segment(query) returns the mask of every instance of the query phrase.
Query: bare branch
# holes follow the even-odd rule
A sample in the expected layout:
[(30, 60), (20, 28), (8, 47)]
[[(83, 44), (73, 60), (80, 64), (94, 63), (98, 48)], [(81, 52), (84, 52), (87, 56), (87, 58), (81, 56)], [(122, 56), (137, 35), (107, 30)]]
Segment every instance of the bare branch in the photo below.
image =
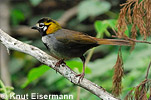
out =
[[(46, 64), (47, 65), (56, 70), (55, 65), (57, 61), (57, 60), (49, 55), (38, 48), (28, 44), (24, 43), (13, 38), (6, 33), (0, 29), (0, 40), (2, 44), (6, 46), (6, 48), (19, 51), (30, 55), (37, 59), (38, 60), (42, 63)], [(63, 64), (61, 65), (59, 65), (61, 66), (57, 68), (57, 70), (60, 74), (73, 83), (85, 89), (94, 94), (100, 98), (104, 100), (119, 100), (109, 93), (104, 89), (96, 84), (84, 78), (80, 83), (78, 83), (79, 77), (76, 77), (76, 73), (70, 69), (70, 68)]]
[(145, 79), (148, 79), (148, 76), (151, 65), (151, 61), (150, 60), (149, 66), (148, 66), (146, 74)]
[[(142, 43), (151, 44), (151, 42), (145, 40), (143, 41), (130, 38), (127, 37), (126, 39), (137, 43)], [(117, 37), (119, 36), (112, 35), (112, 37)], [(124, 39), (124, 38), (123, 37), (123, 39)]]

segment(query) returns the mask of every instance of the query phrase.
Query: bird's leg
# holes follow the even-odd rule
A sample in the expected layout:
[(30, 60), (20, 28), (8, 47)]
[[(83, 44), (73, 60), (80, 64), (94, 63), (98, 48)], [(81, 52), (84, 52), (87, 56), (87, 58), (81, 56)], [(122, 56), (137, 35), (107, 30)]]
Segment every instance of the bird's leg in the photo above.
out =
[(80, 79), (82, 81), (84, 77), (85, 73), (85, 57), (83, 56), (79, 58), (82, 60), (83, 64), (83, 70), (81, 74), (77, 74), (76, 77), (79, 76), (79, 79), (78, 83), (80, 83)]
[(55, 65), (56, 69), (56, 74), (58, 71), (57, 67), (58, 67), (62, 64), (66, 64), (64, 61), (64, 59), (60, 59)]

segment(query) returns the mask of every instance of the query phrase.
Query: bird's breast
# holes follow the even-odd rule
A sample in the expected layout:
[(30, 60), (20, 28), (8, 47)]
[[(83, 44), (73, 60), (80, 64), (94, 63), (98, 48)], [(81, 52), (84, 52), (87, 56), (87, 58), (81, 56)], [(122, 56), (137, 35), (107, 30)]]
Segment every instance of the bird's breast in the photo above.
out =
[(54, 34), (51, 34), (47, 36), (43, 36), (42, 38), (42, 42), (43, 40), (44, 44), (46, 44), (49, 49), (51, 55), (53, 55), (60, 59), (65, 58), (63, 59), (68, 59), (73, 58), (74, 55), (75, 54), (71, 53), (72, 49), (70, 46), (68, 46), (65, 44), (57, 40), (53, 35)]

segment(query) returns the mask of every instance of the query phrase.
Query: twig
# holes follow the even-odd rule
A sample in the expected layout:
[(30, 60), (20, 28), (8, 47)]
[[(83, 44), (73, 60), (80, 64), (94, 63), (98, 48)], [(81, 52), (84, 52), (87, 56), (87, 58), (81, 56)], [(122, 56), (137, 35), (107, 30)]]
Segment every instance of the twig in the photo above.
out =
[[(57, 61), (57, 60), (43, 51), (38, 48), (28, 44), (22, 42), (13, 38), (6, 33), (0, 29), (0, 40), (2, 44), (6, 46), (6, 48), (19, 51), (30, 55), (37, 59), (38, 60), (42, 63), (43, 63), (49, 66), (53, 69), (56, 70), (55, 65)], [(101, 87), (94, 83), (84, 78), (80, 83), (78, 83), (79, 77), (76, 77), (76, 73), (69, 68), (64, 64), (61, 64), (60, 67), (57, 68), (57, 70), (60, 74), (73, 83), (85, 89), (94, 94), (100, 98), (104, 100), (120, 100), (116, 98), (111, 94), (106, 91)]]
[(78, 85), (77, 90), (77, 99), (75, 100), (80, 100), (80, 91), (81, 89)]
[(146, 80), (148, 78), (149, 70), (151, 66), (151, 62), (150, 60), (149, 66), (148, 66), (145, 78)]
[[(138, 40), (126, 37), (127, 38), (123, 38), (134, 42), (143, 43), (151, 44), (151, 42)], [(116, 35), (112, 35), (112, 37), (118, 37), (119, 38), (117, 33), (113, 27), (112, 29), (115, 34)]]
[[(151, 42), (138, 40), (130, 38), (125, 38), (128, 40), (139, 43), (144, 43), (151, 44)], [(117, 37), (119, 36), (112, 35), (112, 37)]]
[(143, 43), (151, 44), (151, 42), (138, 40), (129, 38), (127, 39), (130, 40), (134, 42)]
[[(142, 96), (142, 93), (144, 94), (143, 92), (144, 92), (143, 90), (145, 90), (145, 93), (147, 93), (148, 90), (147, 88), (148, 88), (148, 86), (146, 87), (147, 84), (148, 82), (151, 82), (151, 80), (150, 79), (148, 79), (149, 70), (151, 66), (151, 60), (148, 67), (148, 66), (145, 78), (141, 83), (139, 83), (139, 85), (136, 86), (136, 87), (133, 87), (133, 89), (132, 90), (128, 92), (127, 96), (125, 98), (124, 100), (131, 100), (131, 98), (133, 98), (133, 95), (132, 94), (135, 93), (135, 97), (136, 95), (139, 96), (140, 98), (139, 100), (142, 100), (141, 98), (142, 98), (141, 96)], [(143, 99), (143, 100), (151, 100), (151, 94), (150, 97), (148, 99)], [(151, 88), (150, 88), (150, 93), (151, 93)], [(140, 88), (142, 88), (140, 89)], [(150, 84), (150, 83), (149, 83)], [(137, 91), (136, 91), (137, 90)], [(146, 94), (145, 94), (146, 95)], [(138, 99), (137, 99), (138, 100)]]

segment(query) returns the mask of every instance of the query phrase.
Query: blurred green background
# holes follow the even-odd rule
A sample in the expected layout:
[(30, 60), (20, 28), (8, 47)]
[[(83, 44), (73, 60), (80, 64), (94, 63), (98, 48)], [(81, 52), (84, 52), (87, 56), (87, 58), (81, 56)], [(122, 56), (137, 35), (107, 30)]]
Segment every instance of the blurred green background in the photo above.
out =
[[(13, 37), (24, 42), (35, 46), (49, 53), (45, 46), (43, 44), (40, 37), (39, 33), (30, 29), (30, 27), (36, 23), (40, 18), (45, 17), (51, 17), (51, 18), (59, 21), (63, 27), (69, 29), (83, 32), (93, 36), (96, 36), (100, 38), (112, 38), (111, 35), (115, 35), (112, 29), (113, 27), (116, 31), (116, 25), (121, 6), (120, 8), (119, 4), (123, 3), (127, 0), (11, 0), (6, 3), (9, 8), (9, 31)], [(80, 88), (80, 98), (78, 98), (79, 90), (78, 86), (75, 85), (47, 66), (42, 64), (34, 58), (30, 56), (20, 52), (16, 51), (10, 51), (9, 60), (7, 61), (8, 65), (8, 72), (10, 76), (10, 83), (14, 90), (8, 86), (7, 90), (19, 94), (33, 93), (48, 94), (70, 94), (74, 96), (74, 100), (99, 100), (99, 98), (86, 90)], [(139, 84), (145, 78), (146, 72), (151, 56), (151, 45), (145, 44), (136, 44), (135, 49), (130, 53), (130, 47), (122, 47), (122, 51), (124, 64), (124, 68), (125, 74), (123, 80), (123, 91), (120, 97), (124, 98), (128, 92), (135, 86)], [(103, 45), (94, 49), (92, 56), (89, 63), (87, 65), (85, 78), (86, 78), (99, 85), (106, 89), (109, 92), (111, 92), (112, 85), (113, 67), (116, 62), (119, 46), (107, 46)], [(66, 61), (67, 65), (71, 68), (78, 73), (80, 73), (82, 69), (82, 62), (77, 58)], [(129, 37), (131, 26), (128, 26), (128, 30), (125, 32)], [(70, 16), (71, 13), (72, 16), (63, 22), (67, 17), (62, 16)], [(85, 56), (89, 55), (89, 50)], [(138, 40), (142, 38), (139, 35)], [(1, 88), (0, 93), (4, 91)], [(68, 11), (72, 9), (72, 12)], [(2, 49), (0, 53), (3, 53)], [(0, 83), (0, 89), (2, 86)], [(6, 2), (0, 1), (2, 3)], [(6, 86), (8, 84), (3, 84)], [(5, 80), (2, 81), (5, 83)], [(3, 58), (1, 55), (1, 59)], [(1, 68), (1, 72), (3, 71)], [(151, 75), (148, 76), (151, 77)]]

